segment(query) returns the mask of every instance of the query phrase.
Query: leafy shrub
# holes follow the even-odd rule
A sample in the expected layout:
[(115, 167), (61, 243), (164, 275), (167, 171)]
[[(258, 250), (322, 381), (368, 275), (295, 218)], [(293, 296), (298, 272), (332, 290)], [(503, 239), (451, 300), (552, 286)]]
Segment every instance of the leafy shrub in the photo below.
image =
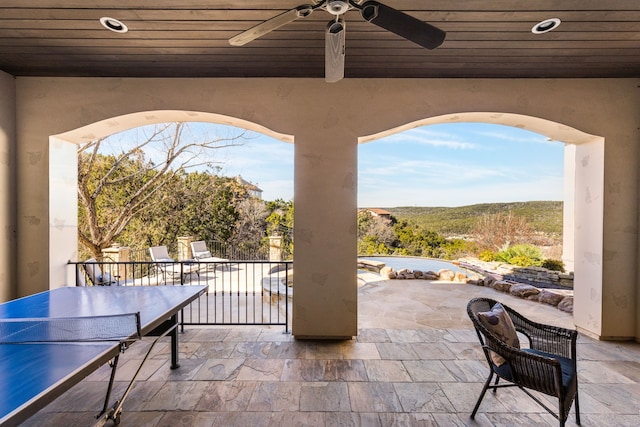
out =
[(562, 260), (554, 259), (545, 259), (540, 266), (549, 270), (557, 271), (561, 272), (565, 272), (565, 266)]
[(540, 266), (542, 263), (542, 253), (540, 249), (532, 245), (522, 244), (514, 245), (500, 251), (495, 256), (495, 260), (510, 264), (524, 267), (529, 266)]
[(516, 256), (512, 258), (509, 262), (509, 264), (522, 267), (536, 266), (540, 266), (541, 262), (540, 260), (536, 260), (526, 256), (520, 255), (521, 256)]
[(482, 261), (487, 262), (494, 261), (496, 255), (493, 251), (489, 250), (484, 250), (478, 254), (478, 258)]

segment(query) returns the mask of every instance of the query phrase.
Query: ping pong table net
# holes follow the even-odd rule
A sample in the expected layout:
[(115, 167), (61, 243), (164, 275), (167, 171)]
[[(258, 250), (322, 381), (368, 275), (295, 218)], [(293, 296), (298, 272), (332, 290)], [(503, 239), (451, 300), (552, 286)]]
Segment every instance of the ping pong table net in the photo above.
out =
[(140, 313), (135, 313), (80, 317), (38, 318), (8, 318), (0, 319), (0, 344), (45, 343), (56, 343), (112, 341), (128, 344), (141, 338)]

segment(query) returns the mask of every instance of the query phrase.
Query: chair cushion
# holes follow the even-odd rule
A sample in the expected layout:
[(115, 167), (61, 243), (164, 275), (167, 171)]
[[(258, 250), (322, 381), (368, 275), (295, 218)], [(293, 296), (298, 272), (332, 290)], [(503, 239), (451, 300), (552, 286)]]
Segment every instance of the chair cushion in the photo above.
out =
[[(561, 366), (562, 376), (562, 385), (566, 392), (571, 387), (576, 378), (576, 371), (572, 359), (532, 349), (523, 349), (522, 351), (558, 360)], [(511, 369), (509, 364), (505, 364), (501, 366), (498, 366), (495, 370), (501, 377), (512, 382), (512, 376)]]
[(576, 377), (576, 372), (574, 366), (573, 359), (568, 358), (537, 350), (529, 349), (525, 349), (524, 351), (546, 357), (551, 358), (558, 360), (561, 366), (562, 376), (562, 384), (565, 389), (569, 387)]
[[(510, 317), (504, 308), (500, 303), (496, 303), (489, 312), (478, 312), (478, 320), (498, 339), (508, 345), (517, 348), (521, 348), (515, 327)], [(505, 363), (505, 359), (501, 356), (492, 352), (491, 355), (492, 360), (495, 365), (500, 366)]]

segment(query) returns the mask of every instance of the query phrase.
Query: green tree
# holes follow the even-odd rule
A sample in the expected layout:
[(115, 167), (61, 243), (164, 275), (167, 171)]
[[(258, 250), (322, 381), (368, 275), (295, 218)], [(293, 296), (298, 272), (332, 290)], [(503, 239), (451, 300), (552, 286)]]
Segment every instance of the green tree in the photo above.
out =
[(293, 201), (285, 201), (280, 199), (266, 203), (266, 208), (269, 213), (265, 220), (266, 224), (266, 239), (270, 236), (275, 235), (280, 236), (284, 239), (282, 243), (283, 257), (286, 259), (290, 259), (293, 253), (293, 234), (294, 206)]
[(211, 195), (210, 213), (206, 222), (208, 228), (205, 233), (198, 234), (201, 239), (222, 242), (228, 242), (234, 234), (237, 223), (240, 218), (239, 205), (247, 196), (246, 188), (244, 188), (234, 180), (228, 179), (217, 180), (216, 190)]
[(434, 231), (426, 230), (414, 223), (403, 220), (395, 224), (394, 228), (399, 240), (399, 247), (403, 248), (406, 255), (440, 258), (442, 254), (442, 247), (446, 244), (446, 239)]
[(393, 253), (394, 249), (397, 245), (398, 237), (394, 227), (395, 218), (388, 219), (377, 216), (373, 216), (371, 212), (364, 210), (358, 213), (358, 218), (357, 222), (358, 228), (358, 253), (364, 255), (372, 255), (377, 254), (384, 255)]
[(176, 241), (178, 236), (192, 235), (206, 241), (228, 242), (234, 232), (240, 217), (238, 206), (247, 196), (247, 190), (233, 178), (221, 177), (204, 172), (194, 172), (180, 175), (180, 179), (169, 184), (162, 192), (165, 196), (164, 202), (158, 206), (143, 212), (133, 219), (120, 237), (121, 241), (129, 246), (140, 247), (159, 245), (170, 245)]

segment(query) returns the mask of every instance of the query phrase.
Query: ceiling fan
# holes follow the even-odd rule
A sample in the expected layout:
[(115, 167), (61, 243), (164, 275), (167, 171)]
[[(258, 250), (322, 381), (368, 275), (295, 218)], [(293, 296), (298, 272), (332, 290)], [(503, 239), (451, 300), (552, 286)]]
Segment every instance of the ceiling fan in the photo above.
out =
[(317, 0), (310, 4), (304, 4), (278, 15), (239, 34), (229, 40), (230, 44), (234, 46), (242, 46), (264, 35), (298, 19), (308, 17), (315, 9), (322, 9), (334, 16), (325, 29), (325, 81), (330, 82), (336, 82), (344, 78), (345, 40), (345, 31), (346, 25), (343, 14), (352, 9), (358, 9), (365, 20), (371, 23), (396, 34), (427, 49), (435, 49), (443, 43), (446, 35), (444, 31), (405, 13), (375, 1), (353, 0)]

